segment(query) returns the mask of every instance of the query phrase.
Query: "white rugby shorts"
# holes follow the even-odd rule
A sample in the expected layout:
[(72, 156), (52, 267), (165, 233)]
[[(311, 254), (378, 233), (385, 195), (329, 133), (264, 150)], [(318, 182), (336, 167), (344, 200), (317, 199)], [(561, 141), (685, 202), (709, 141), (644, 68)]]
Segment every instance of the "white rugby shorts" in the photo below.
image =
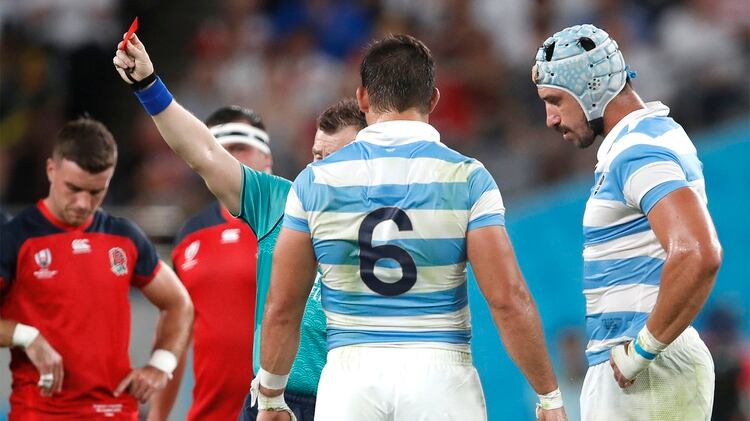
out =
[(614, 377), (609, 361), (588, 368), (584, 382), (580, 400), (582, 421), (612, 421), (616, 420), (651, 421), (707, 421), (711, 419), (714, 391), (714, 367), (712, 358), (706, 346), (693, 327), (689, 327), (656, 358), (645, 371), (640, 374), (633, 385), (621, 390)]
[(315, 415), (315, 420), (336, 421), (377, 421), (382, 420), (405, 421), (487, 421), (485, 402), (478, 374), (472, 363), (471, 354), (467, 352), (436, 349), (358, 345), (340, 347), (329, 351), (327, 362), (322, 372), (318, 390)]

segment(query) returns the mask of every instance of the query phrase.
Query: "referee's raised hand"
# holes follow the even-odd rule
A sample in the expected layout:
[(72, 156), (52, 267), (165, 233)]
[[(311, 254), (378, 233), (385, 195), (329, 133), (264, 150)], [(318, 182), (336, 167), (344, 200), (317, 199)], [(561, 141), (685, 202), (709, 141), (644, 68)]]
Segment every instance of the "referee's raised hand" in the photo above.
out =
[[(154, 67), (151, 61), (144, 45), (139, 39), (137, 35), (133, 34), (129, 40), (124, 40), (118, 46), (113, 61), (115, 68), (122, 79), (128, 84), (132, 84), (142, 80), (154, 73)], [(125, 44), (123, 49), (118, 48), (123, 44)], [(123, 38), (128, 35), (124, 33)]]

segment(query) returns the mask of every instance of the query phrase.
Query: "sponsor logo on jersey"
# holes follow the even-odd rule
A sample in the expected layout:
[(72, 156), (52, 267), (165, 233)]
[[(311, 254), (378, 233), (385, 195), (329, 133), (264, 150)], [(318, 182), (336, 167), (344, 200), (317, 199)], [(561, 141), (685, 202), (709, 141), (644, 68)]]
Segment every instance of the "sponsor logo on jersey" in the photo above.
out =
[(51, 252), (49, 248), (45, 248), (34, 255), (34, 259), (36, 263), (40, 268), (40, 269), (33, 272), (34, 276), (40, 279), (48, 279), (53, 277), (59, 271), (55, 270), (50, 270), (49, 267), (52, 261), (52, 256)]
[(127, 262), (127, 256), (123, 249), (119, 247), (115, 247), (110, 249), (108, 253), (112, 271), (115, 275), (120, 276), (126, 275), (128, 273)]
[(600, 178), (595, 187), (593, 191), (592, 196), (595, 196), (599, 191), (603, 184), (605, 179), (606, 173), (603, 173)]
[(186, 248), (184, 252), (184, 257), (185, 261), (180, 265), (181, 269), (185, 270), (189, 270), (197, 264), (198, 260), (195, 258), (199, 250), (200, 246), (200, 240), (196, 240), (191, 243)]
[(91, 251), (91, 247), (89, 243), (89, 239), (83, 238), (81, 239), (74, 239), (71, 244), (72, 248), (72, 252), (75, 254), (90, 253)]
[(221, 235), (221, 243), (224, 244), (231, 243), (235, 243), (239, 241), (240, 235), (240, 228), (228, 228), (223, 231)]

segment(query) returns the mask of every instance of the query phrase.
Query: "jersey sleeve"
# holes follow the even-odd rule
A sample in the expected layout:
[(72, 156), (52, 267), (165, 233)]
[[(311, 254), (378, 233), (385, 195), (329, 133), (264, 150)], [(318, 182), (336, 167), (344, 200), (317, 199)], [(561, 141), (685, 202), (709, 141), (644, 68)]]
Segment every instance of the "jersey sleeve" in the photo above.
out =
[(505, 226), (505, 210), (502, 198), (496, 182), (483, 165), (477, 163), (478, 167), (469, 174), (468, 181), (470, 206), (468, 227), (467, 231), (492, 225)]
[(290, 181), (280, 177), (255, 170), (243, 165), (243, 184), (241, 193), (239, 214), (235, 216), (247, 222), (255, 233), (257, 238), (260, 239), (273, 230), (283, 217), (287, 195), (292, 185)]
[(311, 231), (308, 222), (306, 209), (303, 203), (305, 203), (309, 194), (311, 179), (309, 167), (299, 174), (288, 194), (284, 216), (283, 227), (298, 231), (304, 232), (309, 234)]
[(648, 214), (655, 204), (670, 193), (677, 189), (690, 186), (680, 157), (670, 149), (653, 145), (641, 144), (632, 146), (618, 154), (610, 166), (610, 174), (615, 177), (617, 184), (622, 190), (623, 197), (627, 205), (640, 209), (644, 214)]
[(136, 287), (141, 288), (147, 285), (156, 275), (160, 266), (160, 262), (155, 247), (140, 228), (129, 220), (121, 219), (121, 226), (122, 234), (129, 238), (135, 244), (137, 255), (133, 276), (131, 278), (131, 284)]

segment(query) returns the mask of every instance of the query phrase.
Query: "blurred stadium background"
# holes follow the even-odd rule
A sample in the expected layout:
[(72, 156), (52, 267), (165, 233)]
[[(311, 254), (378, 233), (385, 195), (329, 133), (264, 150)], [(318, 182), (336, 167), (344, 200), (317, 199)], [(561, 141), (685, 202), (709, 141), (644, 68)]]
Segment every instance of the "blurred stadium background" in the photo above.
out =
[[(506, 203), (509, 229), (523, 270), (541, 312), (571, 419), (577, 419), (577, 395), (585, 373), (582, 336), (584, 302), (580, 293), (582, 236), (580, 225), (597, 147), (578, 152), (544, 126), (544, 110), (529, 79), (530, 67), (536, 49), (549, 34), (570, 24), (591, 22), (607, 30), (622, 46), (627, 63), (639, 73), (633, 85), (645, 100), (662, 100), (694, 139), (705, 167), (709, 205), (725, 250), (725, 259), (712, 297), (696, 323), (714, 356), (717, 378), (714, 420), (750, 420), (750, 245), (750, 164), (750, 3), (746, 0), (473, 0), (224, 0), (220, 1), (98, 0), (1, 0), (0, 11), (0, 206), (14, 213), (47, 194), (44, 165), (54, 134), (65, 120), (87, 113), (109, 125), (120, 145), (119, 164), (104, 206), (111, 212), (131, 217), (159, 244), (162, 257), (169, 260), (171, 239), (185, 218), (212, 199), (200, 179), (167, 148), (151, 122), (111, 67), (113, 49), (134, 16), (140, 16), (140, 34), (163, 78), (180, 102), (202, 119), (218, 106), (231, 103), (252, 107), (263, 116), (271, 136), (275, 173), (292, 179), (310, 159), (316, 114), (342, 96), (352, 96), (358, 84), (358, 66), (362, 46), (371, 38), (390, 32), (408, 32), (427, 42), (436, 57), (442, 99), (432, 119), (446, 144), (483, 161), (497, 180)], [(475, 360), (482, 377), (491, 420), (531, 420), (534, 395), (502, 349), (483, 301), (471, 282)], [(133, 363), (144, 364), (150, 351), (155, 313), (136, 291), (133, 295)], [(0, 353), (0, 419), (6, 414), (10, 380), (7, 350)], [(183, 420), (190, 401), (191, 378), (187, 378), (171, 420)]]

